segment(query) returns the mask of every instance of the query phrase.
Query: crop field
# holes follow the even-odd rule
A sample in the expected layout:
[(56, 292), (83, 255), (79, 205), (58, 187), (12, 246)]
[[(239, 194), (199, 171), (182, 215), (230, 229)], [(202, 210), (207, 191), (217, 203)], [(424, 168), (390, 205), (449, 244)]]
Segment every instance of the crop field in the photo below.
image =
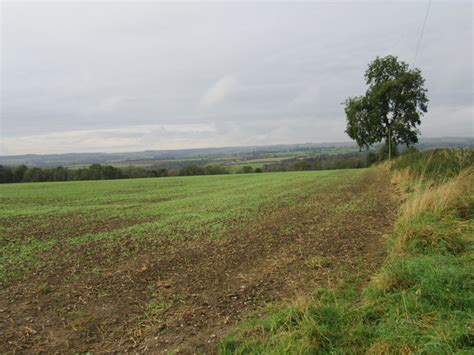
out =
[[(104, 159), (103, 163), (119, 168), (125, 168), (131, 166), (146, 168), (158, 167), (172, 169), (189, 165), (218, 165), (226, 167), (231, 171), (235, 171), (245, 166), (250, 166), (254, 168), (260, 168), (267, 164), (278, 163), (290, 159), (295, 159), (314, 158), (323, 155), (327, 155), (336, 157), (342, 154), (353, 153), (357, 153), (358, 149), (354, 146), (336, 146), (332, 147), (315, 147), (311, 149), (299, 149), (288, 147), (270, 151), (261, 150), (255, 149), (250, 152), (239, 152), (238, 149), (234, 151), (230, 148), (220, 154), (215, 152), (208, 154), (202, 152), (196, 155), (189, 154), (184, 157), (173, 157), (173, 155), (167, 158), (153, 158), (139, 159), (140, 153), (136, 153), (136, 156), (132, 156), (128, 159), (118, 156), (111, 160)], [(87, 168), (91, 163), (73, 164), (61, 161), (57, 164), (73, 169)], [(0, 156), (0, 162), (4, 161)], [(31, 163), (29, 160), (25, 162)]]
[(315, 288), (336, 284), (350, 275), (365, 280), (384, 260), (383, 235), (392, 229), (396, 211), (389, 180), (383, 171), (371, 169), (160, 178), (100, 181), (12, 184), (0, 186), (0, 352), (17, 351), (37, 352), (138, 351), (168, 352), (213, 351), (218, 343), (237, 323), (271, 303), (277, 303), (305, 293)]

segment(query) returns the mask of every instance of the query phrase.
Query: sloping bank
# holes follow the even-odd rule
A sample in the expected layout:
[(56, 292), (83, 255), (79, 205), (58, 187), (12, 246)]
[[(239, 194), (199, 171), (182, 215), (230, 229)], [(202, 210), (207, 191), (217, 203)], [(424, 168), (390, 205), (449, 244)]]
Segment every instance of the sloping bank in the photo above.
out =
[(392, 164), (393, 178), (406, 202), (401, 205), (396, 226), (388, 241), (388, 256), (384, 265), (368, 284), (361, 288), (359, 280), (350, 280), (341, 288), (334, 290), (316, 290), (312, 298), (297, 301), (283, 309), (269, 310), (265, 317), (251, 320), (244, 324), (233, 334), (222, 340), (219, 350), (222, 354), (273, 353), (297, 353), (302, 354), (325, 353), (472, 353), (474, 349), (474, 250), (473, 246), (474, 224), (474, 173), (473, 168), (474, 154), (472, 150), (439, 150), (422, 153), (414, 153), (403, 156)]

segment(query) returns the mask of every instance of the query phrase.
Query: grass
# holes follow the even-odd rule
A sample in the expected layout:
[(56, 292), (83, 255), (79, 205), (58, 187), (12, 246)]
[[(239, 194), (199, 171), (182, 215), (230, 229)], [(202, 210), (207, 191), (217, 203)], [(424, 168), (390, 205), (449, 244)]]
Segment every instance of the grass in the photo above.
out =
[(156, 299), (151, 300), (147, 305), (146, 305), (144, 314), (147, 319), (151, 319), (153, 320), (157, 318), (169, 308), (170, 306), (166, 301), (163, 295), (158, 295), (160, 296)]
[(427, 180), (438, 182), (442, 182), (450, 178), (457, 176), (461, 171), (474, 165), (474, 149), (435, 149), (430, 151), (416, 152), (406, 154), (392, 164), (392, 170), (398, 172), (406, 170), (411, 177), (422, 181)]
[[(453, 156), (462, 157), (467, 153), (452, 152), (418, 153), (414, 156), (405, 156), (393, 164), (393, 170), (403, 172), (398, 174), (398, 182), (403, 182), (407, 200), (400, 209), (400, 215), (388, 245), (389, 255), (382, 269), (375, 275), (370, 283), (361, 290), (359, 280), (349, 277), (345, 285), (336, 289), (316, 290), (312, 296), (294, 302), (290, 305), (270, 308), (261, 315), (244, 322), (239, 328), (221, 342), (219, 351), (224, 354), (272, 354), (295, 353), (301, 354), (348, 353), (418, 353), (422, 354), (443, 353), (460, 353), (471, 354), (474, 350), (474, 191), (474, 173), (471, 167), (449, 161)], [(420, 161), (424, 161), (429, 166), (422, 169)], [(438, 161), (440, 165), (432, 166), (434, 161)]]
[[(395, 228), (387, 243), (388, 255), (385, 263), (368, 284), (356, 275), (348, 276), (344, 284), (336, 288), (316, 289), (309, 297), (303, 297), (285, 305), (271, 305), (242, 324), (220, 342), (219, 351), (224, 354), (296, 353), (300, 354), (327, 353), (472, 353), (474, 349), (474, 259), (473, 236), (474, 195), (473, 170), (469, 165), (470, 153), (437, 151), (403, 156), (392, 165), (393, 178), (404, 199)], [(0, 186), (0, 283), (14, 283), (26, 275), (42, 278), (34, 294), (45, 299), (58, 293), (58, 284), (50, 284), (48, 277), (49, 263), (81, 265), (75, 258), (87, 258), (92, 255), (107, 258), (109, 249), (118, 248), (111, 265), (119, 267), (143, 255), (143, 247), (152, 249), (158, 241), (231, 238), (233, 229), (243, 227), (263, 214), (283, 208), (304, 204), (307, 197), (325, 193), (327, 187), (336, 201), (346, 187), (365, 171), (352, 170), (184, 177), (153, 179), (16, 184)], [(152, 283), (144, 298), (140, 300), (140, 322), (161, 322), (181, 295), (173, 295)], [(331, 213), (338, 214), (364, 209), (371, 201), (350, 201), (332, 208)], [(306, 265), (315, 272), (335, 261), (316, 254)], [(90, 273), (100, 273), (106, 269), (98, 257)], [(141, 263), (131, 264), (141, 268)]]
[(0, 186), (0, 280), (19, 277), (26, 272), (31, 272), (59, 257), (68, 258), (67, 246), (96, 242), (98, 248), (106, 248), (120, 244), (122, 240), (149, 240), (211, 238), (221, 238), (233, 228), (244, 225), (261, 213), (296, 204), (310, 194), (320, 192), (325, 186), (332, 185), (340, 187), (350, 183), (353, 178), (362, 174), (364, 170), (352, 171), (334, 171), (250, 174), (121, 180), (12, 184)]

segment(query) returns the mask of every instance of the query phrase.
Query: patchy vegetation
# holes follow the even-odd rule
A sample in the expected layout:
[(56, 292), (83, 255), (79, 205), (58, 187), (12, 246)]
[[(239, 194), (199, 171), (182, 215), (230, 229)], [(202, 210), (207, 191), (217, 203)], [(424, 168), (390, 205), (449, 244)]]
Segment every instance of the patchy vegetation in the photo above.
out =
[(23, 274), (39, 263), (48, 262), (49, 257), (41, 257), (42, 253), (68, 245), (80, 245), (91, 241), (104, 239), (104, 243), (121, 243), (120, 239), (156, 238), (165, 240), (195, 238), (221, 238), (227, 228), (233, 228), (251, 221), (258, 212), (271, 206), (279, 207), (293, 204), (308, 193), (315, 193), (328, 184), (332, 184), (350, 176), (350, 171), (324, 172), (317, 175), (309, 173), (217, 176), (213, 177), (181, 177), (165, 179), (145, 179), (106, 181), (42, 183), (4, 185), (0, 187), (1, 204), (0, 209), (1, 232), (0, 279), (7, 274)]
[(360, 280), (352, 277), (341, 288), (316, 290), (312, 298), (305, 298), (283, 309), (276, 308), (268, 310), (265, 316), (253, 319), (243, 324), (241, 329), (221, 342), (220, 351), (225, 354), (236, 353), (246, 354), (269, 353), (439, 353), (472, 353), (474, 346), (472, 312), (474, 308), (473, 219), (474, 212), (473, 177), (472, 163), (466, 163), (472, 156), (472, 152), (458, 151), (435, 151), (403, 155), (393, 165), (394, 177), (407, 201), (402, 205), (395, 229), (389, 240), (389, 255), (383, 267), (363, 290), (359, 289)]
[[(469, 152), (438, 152), (404, 154), (391, 165), (392, 186), (387, 168), (257, 174), (243, 174), (104, 181), (17, 184), (0, 186), (0, 312), (0, 351), (39, 352), (212, 352), (217, 349), (223, 353), (387, 353), (412, 352), (429, 353), (472, 352), (473, 266), (473, 173), (469, 163)], [(396, 204), (392, 187), (397, 186), (403, 203), (394, 229)], [(417, 168), (418, 161), (438, 162), (436, 167)], [(383, 235), (391, 234), (385, 249)], [(452, 165), (453, 154), (460, 161)]]
[(385, 173), (361, 169), (317, 172), (246, 174), (104, 181), (18, 184), (0, 186), (1, 205), (0, 280), (0, 352), (161, 352), (207, 353), (215, 351), (217, 342), (247, 315), (263, 308), (265, 304), (305, 294), (314, 288), (337, 284), (347, 275), (357, 274), (364, 278), (382, 263), (381, 235), (391, 230), (395, 204), (391, 197), (390, 184)]

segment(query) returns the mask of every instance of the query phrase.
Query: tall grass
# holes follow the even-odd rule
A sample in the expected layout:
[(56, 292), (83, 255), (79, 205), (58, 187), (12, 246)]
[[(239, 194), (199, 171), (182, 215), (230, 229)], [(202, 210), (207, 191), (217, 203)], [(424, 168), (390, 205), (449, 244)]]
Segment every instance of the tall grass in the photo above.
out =
[(445, 150), (400, 157), (391, 167), (399, 182), (410, 186), (408, 198), (401, 207), (398, 220), (388, 246), (389, 255), (383, 267), (362, 291), (358, 291), (357, 285), (348, 285), (336, 290), (319, 290), (310, 298), (281, 309), (269, 311), (266, 317), (254, 319), (243, 325), (241, 329), (222, 341), (220, 351), (225, 354), (290, 353), (306, 354), (329, 353), (374, 353), (381, 354), (402, 353), (406, 354), (415, 353), (436, 354), (459, 353), (472, 354), (474, 350), (474, 174), (472, 166), (472, 151)]
[(393, 171), (399, 172), (404, 170), (408, 171), (412, 179), (431, 180), (439, 183), (456, 176), (463, 170), (468, 168), (474, 166), (474, 149), (435, 149), (433, 150), (418, 152), (412, 152), (402, 155), (399, 159), (395, 160), (391, 167)]

